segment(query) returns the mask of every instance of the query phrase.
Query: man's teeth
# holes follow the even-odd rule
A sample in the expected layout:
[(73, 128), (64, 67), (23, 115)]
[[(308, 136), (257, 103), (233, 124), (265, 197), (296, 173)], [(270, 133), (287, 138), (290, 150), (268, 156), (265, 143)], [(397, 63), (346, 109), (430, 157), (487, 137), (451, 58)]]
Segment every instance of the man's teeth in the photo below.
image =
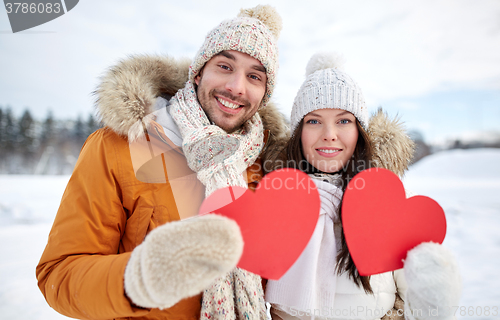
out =
[(217, 98), (218, 101), (223, 105), (228, 108), (232, 109), (236, 109), (240, 107), (240, 105), (234, 104), (222, 99)]
[(318, 151), (326, 153), (334, 153), (339, 151), (341, 149), (318, 149)]

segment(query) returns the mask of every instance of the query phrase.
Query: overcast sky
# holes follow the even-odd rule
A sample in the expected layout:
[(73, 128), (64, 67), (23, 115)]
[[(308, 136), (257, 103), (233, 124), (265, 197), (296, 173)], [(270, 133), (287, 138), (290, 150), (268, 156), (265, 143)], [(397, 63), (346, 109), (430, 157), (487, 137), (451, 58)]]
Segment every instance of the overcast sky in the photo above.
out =
[[(342, 53), (346, 61), (345, 70), (358, 82), (364, 93), (370, 112), (381, 106), (392, 116), (399, 115), (409, 128), (420, 130), (427, 141), (437, 141), (454, 136), (489, 130), (500, 131), (500, 0), (354, 1), (350, 0), (300, 1), (266, 1), (276, 7), (283, 19), (283, 29), (278, 43), (280, 50), (280, 68), (277, 86), (273, 99), (285, 115), (289, 116), (293, 99), (304, 78), (305, 66), (311, 55), (319, 51), (336, 51)], [(0, 106), (10, 106), (16, 115), (20, 115), (25, 108), (29, 108), (36, 118), (43, 119), (51, 109), (56, 118), (76, 118), (79, 114), (85, 118), (94, 111), (92, 93), (105, 69), (131, 54), (166, 54), (176, 57), (193, 57), (208, 31), (221, 21), (236, 16), (240, 8), (266, 3), (259, 1), (178, 1), (84, 0), (68, 13), (43, 25), (16, 34), (12, 33), (5, 8), (0, 8)]]

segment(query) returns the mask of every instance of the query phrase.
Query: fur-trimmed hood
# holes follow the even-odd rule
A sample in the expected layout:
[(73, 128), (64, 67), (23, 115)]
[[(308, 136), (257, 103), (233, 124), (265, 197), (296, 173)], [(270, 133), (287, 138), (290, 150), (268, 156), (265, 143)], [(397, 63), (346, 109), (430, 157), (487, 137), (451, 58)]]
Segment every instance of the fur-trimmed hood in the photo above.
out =
[[(399, 176), (402, 177), (405, 172), (408, 168), (413, 157), (413, 153), (415, 149), (415, 143), (410, 139), (402, 122), (397, 118), (392, 119), (380, 108), (376, 113), (371, 115), (368, 127), (368, 133), (372, 146), (373, 154), (372, 156), (373, 166), (390, 170)], [(284, 151), (289, 138), (283, 138), (274, 144), (274, 146), (265, 155), (264, 159), (268, 159), (274, 165), (264, 167), (265, 172), (269, 172), (278, 168), (281, 168), (286, 161), (286, 155)]]
[[(187, 81), (190, 59), (176, 59), (166, 56), (158, 56), (138, 55), (121, 61), (106, 72), (95, 92), (97, 113), (102, 123), (123, 137), (127, 137), (130, 129), (154, 111), (155, 103), (158, 95), (168, 99), (184, 86)], [(413, 156), (414, 144), (407, 134), (403, 125), (398, 119), (391, 119), (380, 109), (370, 118), (369, 133), (374, 151), (374, 160), (377, 166), (386, 168), (401, 176), (406, 170)], [(271, 102), (267, 107), (259, 110), (265, 129), (270, 130), (268, 141), (262, 154), (263, 161), (279, 159), (279, 155), (289, 138), (289, 129), (283, 116)]]
[[(372, 146), (373, 154), (372, 156), (373, 166), (387, 169), (402, 177), (409, 165), (413, 157), (415, 145), (408, 135), (403, 123), (397, 117), (392, 119), (380, 108), (375, 114), (371, 115), (369, 122), (368, 133)], [(286, 155), (284, 151), (289, 138), (287, 137), (280, 139), (263, 154), (263, 159), (267, 159), (272, 165), (263, 166), (266, 173), (282, 167), (286, 160)]]
[[(123, 137), (129, 137), (129, 129), (137, 127), (136, 124), (141, 122), (147, 115), (155, 111), (155, 104), (157, 96), (162, 96), (168, 100), (180, 89), (184, 87), (185, 83), (188, 79), (189, 66), (191, 61), (187, 59), (176, 59), (166, 56), (158, 56), (138, 55), (121, 61), (116, 65), (110, 68), (103, 76), (100, 84), (94, 93), (96, 97), (96, 106), (98, 115), (102, 123)], [(288, 130), (284, 117), (277, 109), (275, 104), (271, 103), (259, 111), (265, 129), (270, 130), (267, 146), (281, 139), (286, 139)]]
[(413, 157), (415, 145), (408, 135), (403, 124), (398, 117), (391, 119), (388, 116), (380, 107), (377, 112), (370, 117), (368, 132), (372, 145), (373, 151), (373, 158), (376, 167), (381, 167), (392, 171), (396, 174), (401, 177), (407, 169)]

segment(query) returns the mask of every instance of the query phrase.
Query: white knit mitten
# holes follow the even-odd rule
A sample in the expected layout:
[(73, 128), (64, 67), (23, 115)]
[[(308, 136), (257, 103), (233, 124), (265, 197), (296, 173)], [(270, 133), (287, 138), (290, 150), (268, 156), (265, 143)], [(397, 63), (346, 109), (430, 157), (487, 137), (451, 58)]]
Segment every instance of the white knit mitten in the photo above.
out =
[(427, 242), (419, 245), (408, 252), (407, 257), (404, 263), (404, 272), (408, 288), (406, 293), (405, 308), (405, 314), (408, 320), (426, 320), (431, 319), (438, 320), (447, 320), (456, 319), (453, 315), (453, 306), (458, 306), (461, 293), (461, 279), (457, 263), (452, 253), (438, 243)]
[(182, 299), (192, 296), (201, 292), (218, 278), (224, 275), (235, 267), (242, 253), (243, 247), (243, 240), (237, 223), (225, 217), (210, 214), (204, 216), (168, 223), (155, 229), (145, 238), (144, 242), (134, 249), (125, 270), (124, 279), (126, 294), (135, 305), (147, 308), (158, 308), (163, 309), (172, 306)]

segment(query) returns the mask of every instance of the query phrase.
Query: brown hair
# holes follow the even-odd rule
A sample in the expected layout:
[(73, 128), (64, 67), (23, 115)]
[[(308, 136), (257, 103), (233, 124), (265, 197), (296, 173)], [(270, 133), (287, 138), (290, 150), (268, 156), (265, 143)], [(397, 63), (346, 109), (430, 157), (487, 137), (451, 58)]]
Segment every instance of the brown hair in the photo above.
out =
[[(342, 189), (344, 193), (350, 180), (358, 173), (371, 167), (372, 153), (372, 146), (369, 137), (367, 133), (356, 118), (356, 123), (359, 134), (355, 150), (352, 157), (340, 171), (335, 173), (340, 173), (342, 178)], [(284, 163), (285, 167), (295, 168), (306, 173), (322, 173), (308, 162), (303, 154), (301, 139), (304, 119), (302, 119), (281, 154), (281, 158), (287, 159)], [(337, 256), (337, 262), (336, 271), (339, 275), (346, 272), (358, 287), (362, 287), (368, 293), (373, 293), (368, 276), (360, 276), (349, 252), (346, 242), (343, 229), (342, 227), (341, 240), (341, 247)], [(342, 201), (338, 209), (341, 220), (342, 218), (340, 214), (342, 205)]]

